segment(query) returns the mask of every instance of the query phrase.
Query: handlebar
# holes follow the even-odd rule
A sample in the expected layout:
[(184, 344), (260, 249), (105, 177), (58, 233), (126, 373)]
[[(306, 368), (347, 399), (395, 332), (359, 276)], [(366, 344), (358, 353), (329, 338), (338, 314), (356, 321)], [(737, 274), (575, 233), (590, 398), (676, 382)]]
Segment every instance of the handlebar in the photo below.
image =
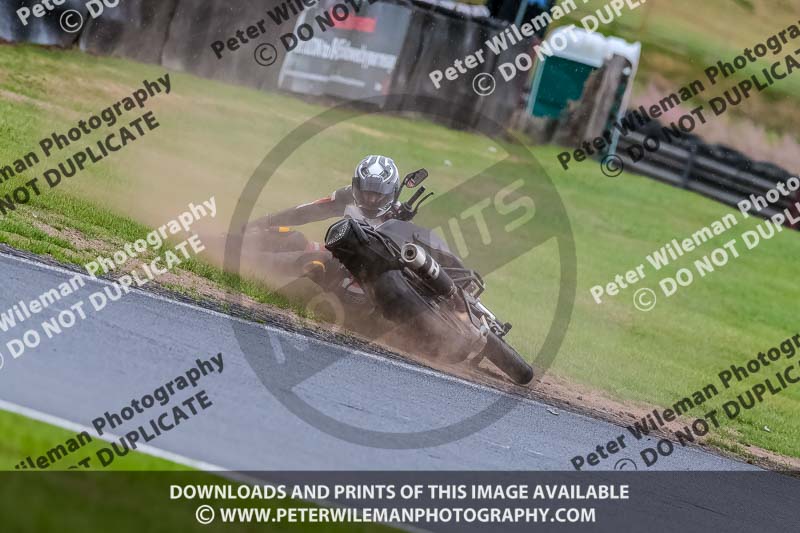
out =
[(410, 209), (413, 205), (425, 191), (425, 187), (420, 187), (405, 203)]
[(434, 194), (433, 193), (429, 193), (420, 199), (420, 198), (426, 191), (425, 187), (420, 187), (409, 199), (401, 204), (399, 210), (397, 218), (408, 221), (412, 220), (416, 215), (422, 203)]

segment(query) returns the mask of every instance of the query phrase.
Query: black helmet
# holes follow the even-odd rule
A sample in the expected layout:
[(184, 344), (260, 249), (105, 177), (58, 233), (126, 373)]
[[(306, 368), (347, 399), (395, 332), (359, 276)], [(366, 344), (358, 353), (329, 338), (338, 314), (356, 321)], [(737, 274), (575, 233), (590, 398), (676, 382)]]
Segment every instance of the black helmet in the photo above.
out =
[(375, 155), (370, 155), (363, 159), (356, 168), (352, 184), (352, 189), (356, 205), (368, 218), (377, 218), (386, 213), (393, 205), (399, 193), (400, 187), (399, 171), (393, 160), (387, 157)]

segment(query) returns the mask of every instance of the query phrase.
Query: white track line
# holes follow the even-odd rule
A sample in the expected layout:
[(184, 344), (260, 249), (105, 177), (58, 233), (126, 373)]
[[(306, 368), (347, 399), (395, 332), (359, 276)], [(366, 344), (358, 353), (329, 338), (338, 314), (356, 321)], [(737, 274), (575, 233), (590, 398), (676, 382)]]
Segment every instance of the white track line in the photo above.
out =
[[(85, 432), (99, 439), (110, 443), (122, 437), (111, 434), (106, 434), (102, 436), (97, 436), (93, 429), (70, 421), (65, 419), (44, 413), (0, 399), (0, 409), (77, 433)], [(213, 472), (231, 472), (228, 469), (202, 461), (198, 461), (181, 455), (170, 452), (145, 444), (137, 444), (136, 451), (198, 470)]]
[[(265, 480), (201, 461), (196, 460), (145, 444), (136, 446), (136, 451), (194, 469), (211, 473), (216, 473), (227, 479), (253, 485), (266, 482)], [(6, 411), (73, 432), (78, 433), (86, 432), (90, 435), (94, 433), (92, 429), (56, 416), (44, 413), (0, 399), (0, 410)], [(411, 533), (426, 533), (430, 531), (408, 524), (382, 523), (387, 526), (395, 529), (407, 531)], [(336, 502), (330, 502), (323, 500), (307, 500), (320, 506), (344, 507)], [(98, 438), (109, 443), (120, 438), (112, 434), (108, 434)]]

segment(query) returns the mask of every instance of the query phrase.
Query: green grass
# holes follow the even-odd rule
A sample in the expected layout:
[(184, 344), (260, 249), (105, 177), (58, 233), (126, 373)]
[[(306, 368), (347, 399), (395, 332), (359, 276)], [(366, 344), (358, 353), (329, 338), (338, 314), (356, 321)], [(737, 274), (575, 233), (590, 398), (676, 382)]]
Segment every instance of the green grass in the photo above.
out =
[[(67, 430), (32, 420), (16, 414), (0, 411), (0, 434), (4, 436), (0, 444), (0, 470), (12, 470), (30, 455), (35, 464), (37, 457), (47, 456), (47, 452), (59, 444), (64, 444), (70, 439), (75, 439), (76, 434)], [(119, 471), (131, 470), (164, 471), (187, 471), (188, 469), (174, 463), (136, 452), (118, 458), (105, 469), (99, 468), (96, 470)], [(74, 466), (84, 470), (78, 463), (89, 456), (91, 464), (100, 465), (95, 458), (98, 450), (110, 446), (104, 441), (96, 439), (72, 453), (59, 460), (46, 470), (53, 471), (62, 471)]]
[[(113, 253), (125, 244), (145, 237), (152, 229), (130, 216), (121, 216), (119, 210), (100, 206), (105, 202), (96, 194), (99, 190), (120, 192), (125, 186), (119, 187), (129, 176), (110, 166), (100, 164), (77, 176), (91, 175), (89, 184), (76, 177), (68, 179), (51, 192), (39, 173), (30, 171), (0, 184), (0, 195), (10, 194), (30, 178), (38, 177), (43, 194), (35, 197), (28, 206), (22, 206), (0, 221), (0, 242), (36, 253), (49, 255), (60, 261), (81, 266), (96, 258), (100, 252)], [(0, 145), (0, 163), (9, 164), (31, 151), (43, 158), (37, 143), (60, 126), (75, 125), (74, 117), (100, 111), (91, 102), (114, 101), (101, 91), (80, 91), (81, 98), (71, 101), (75, 94), (67, 92), (56, 97), (46, 92), (54, 87), (46, 85), (55, 78), (35, 75), (37, 70), (22, 66), (44, 61), (47, 54), (34, 48), (16, 49), (2, 46), (3, 70), (11, 74), (4, 78), (0, 73), (0, 89), (18, 97), (20, 101), (0, 100), (0, 114), (3, 118), (0, 128), (5, 142)], [(212, 281), (224, 289), (236, 289), (257, 301), (283, 307), (292, 307), (288, 301), (260, 283), (226, 273), (201, 260), (191, 259), (183, 262), (177, 269), (193, 273)], [(77, 230), (83, 238), (99, 241), (107, 245), (102, 249), (92, 246), (79, 248), (64, 238), (48, 235), (38, 225), (45, 222), (52, 228)], [(86, 59), (76, 54), (69, 63), (61, 66), (57, 83), (76, 75)], [(76, 150), (67, 149), (35, 166), (36, 171), (56, 165)], [(191, 200), (198, 203), (206, 198), (192, 196), (180, 208), (176, 207), (170, 216), (150, 219), (152, 226), (157, 227), (182, 211)], [(143, 69), (135, 66), (125, 70), (129, 84), (145, 76), (136, 74)], [(119, 206), (135, 207), (121, 193)], [(144, 260), (153, 260), (158, 254), (150, 251), (139, 257)], [(53, 108), (41, 109), (45, 102), (53, 102)], [(100, 135), (87, 137), (90, 141), (99, 139)], [(81, 147), (90, 144), (81, 140)], [(15, 69), (24, 69), (24, 75)]]
[[(117, 458), (109, 467), (65, 472), (69, 467), (86, 457), (93, 457), (97, 450), (109, 445), (103, 441), (95, 440), (66, 457), (49, 469), (6, 477), (0, 488), (0, 513), (3, 517), (3, 531), (38, 533), (42, 532), (83, 531), (88, 533), (114, 531), (120, 533), (227, 530), (262, 531), (264, 524), (221, 525), (217, 522), (208, 526), (200, 526), (195, 520), (195, 508), (204, 503), (230, 507), (267, 507), (274, 510), (280, 507), (307, 508), (315, 505), (297, 500), (212, 501), (170, 500), (170, 484), (228, 485), (236, 483), (209, 473), (200, 473), (174, 463), (136, 452)], [(30, 455), (34, 460), (55, 446), (75, 437), (72, 432), (9, 413), (0, 411), (0, 468), (9, 470)], [(324, 531), (373, 533), (395, 531), (389, 527), (367, 524), (338, 524), (270, 523), (269, 531), (290, 532)]]
[[(535, 148), (536, 157), (555, 184), (567, 208), (578, 252), (578, 293), (569, 333), (551, 371), (563, 377), (605, 391), (616, 399), (668, 406), (709, 382), (731, 363), (739, 364), (800, 330), (793, 316), (795, 258), (800, 256), (800, 240), (795, 232), (784, 232), (704, 280), (699, 280), (647, 314), (635, 311), (631, 290), (598, 306), (592, 299), (588, 289), (644, 262), (647, 254), (674, 238), (683, 238), (732, 211), (723, 205), (637, 175), (605, 179), (595, 163), (582, 163), (565, 173), (556, 160), (557, 148)], [(0, 237), (12, 244), (74, 262), (77, 253), (61, 240), (50, 241), (30, 228), (36, 220), (76, 229), (114, 243), (128, 240), (178, 214), (190, 202), (216, 195), (220, 213), (207, 232), (224, 232), (244, 185), (269, 150), (297, 125), (323, 111), (324, 107), (279, 94), (268, 94), (172, 72), (173, 95), (158, 97), (151, 105), (162, 127), (126, 150), (36, 200), (33, 205), (0, 222)], [(440, 193), (436, 212), (457, 214), (465, 200), (444, 193), (504, 159), (505, 145), (469, 133), (450, 130), (427, 121), (364, 115), (338, 125), (304, 145), (284, 163), (256, 201), (255, 216), (326, 195), (349, 180), (353, 165), (367, 153), (391, 153), (404, 172), (424, 166), (430, 171), (429, 186)], [(2, 101), (13, 140), (0, 146), (0, 161), (6, 161), (33, 147), (39, 138), (109, 104), (133, 89), (144, 79), (162, 75), (165, 69), (118, 60), (24, 46), (0, 48), (0, 73), (25, 72), (24, 81), (0, 74), (0, 90), (31, 98)], [(549, 328), (559, 285), (559, 255), (551, 241), (487, 276), (486, 303), (502, 318), (515, 323), (510, 342), (529, 357), (537, 353)], [(790, 456), (800, 457), (800, 425), (796, 420), (800, 390), (790, 390), (766, 402), (726, 428), (732, 438)], [(535, 187), (542, 182), (529, 166), (511, 159), (493, 179), (511, 181), (522, 178)], [(187, 268), (225, 285), (228, 276), (217, 269), (214, 254)], [(710, 243), (675, 265), (681, 267), (712, 250)], [(732, 237), (755, 227), (758, 221), (748, 220), (729, 233)], [(307, 234), (320, 239), (326, 224), (310, 225)], [(651, 269), (641, 286), (656, 288), (658, 280)], [(556, 222), (541, 220), (544, 230)], [(266, 287), (263, 298), (274, 298)], [(65, 91), (73, 82), (77, 91)]]

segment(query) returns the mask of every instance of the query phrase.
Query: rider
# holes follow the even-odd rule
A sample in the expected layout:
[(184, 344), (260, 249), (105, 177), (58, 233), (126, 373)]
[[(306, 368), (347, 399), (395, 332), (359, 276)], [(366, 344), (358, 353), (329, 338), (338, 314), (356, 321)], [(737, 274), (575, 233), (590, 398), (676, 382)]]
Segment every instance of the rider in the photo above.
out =
[[(401, 187), (401, 182), (397, 166), (391, 158), (378, 155), (370, 155), (361, 160), (355, 170), (351, 185), (336, 190), (330, 196), (272, 214), (257, 220), (250, 225), (268, 230), (277, 240), (267, 246), (274, 251), (291, 251), (301, 247), (307, 250), (321, 251), (320, 243), (308, 243), (304, 236), (285, 227), (301, 225), (336, 217), (348, 216), (360, 220), (364, 220), (374, 226), (399, 215), (402, 211), (398, 199)], [(314, 259), (303, 265), (303, 271), (312, 278), (323, 276), (327, 269), (323, 261)], [(345, 292), (355, 301), (363, 300), (363, 290), (349, 277), (345, 282)], [(274, 257), (273, 261), (277, 264), (286, 263), (290, 271), (294, 263), (290, 257), (282, 258)]]
[(391, 158), (378, 155), (370, 155), (361, 160), (355, 170), (351, 185), (336, 190), (330, 196), (269, 215), (257, 222), (264, 227), (271, 228), (282, 226), (292, 226), (301, 225), (336, 217), (349, 216), (376, 225), (392, 217), (399, 206), (398, 198), (401, 186), (398, 168)]

